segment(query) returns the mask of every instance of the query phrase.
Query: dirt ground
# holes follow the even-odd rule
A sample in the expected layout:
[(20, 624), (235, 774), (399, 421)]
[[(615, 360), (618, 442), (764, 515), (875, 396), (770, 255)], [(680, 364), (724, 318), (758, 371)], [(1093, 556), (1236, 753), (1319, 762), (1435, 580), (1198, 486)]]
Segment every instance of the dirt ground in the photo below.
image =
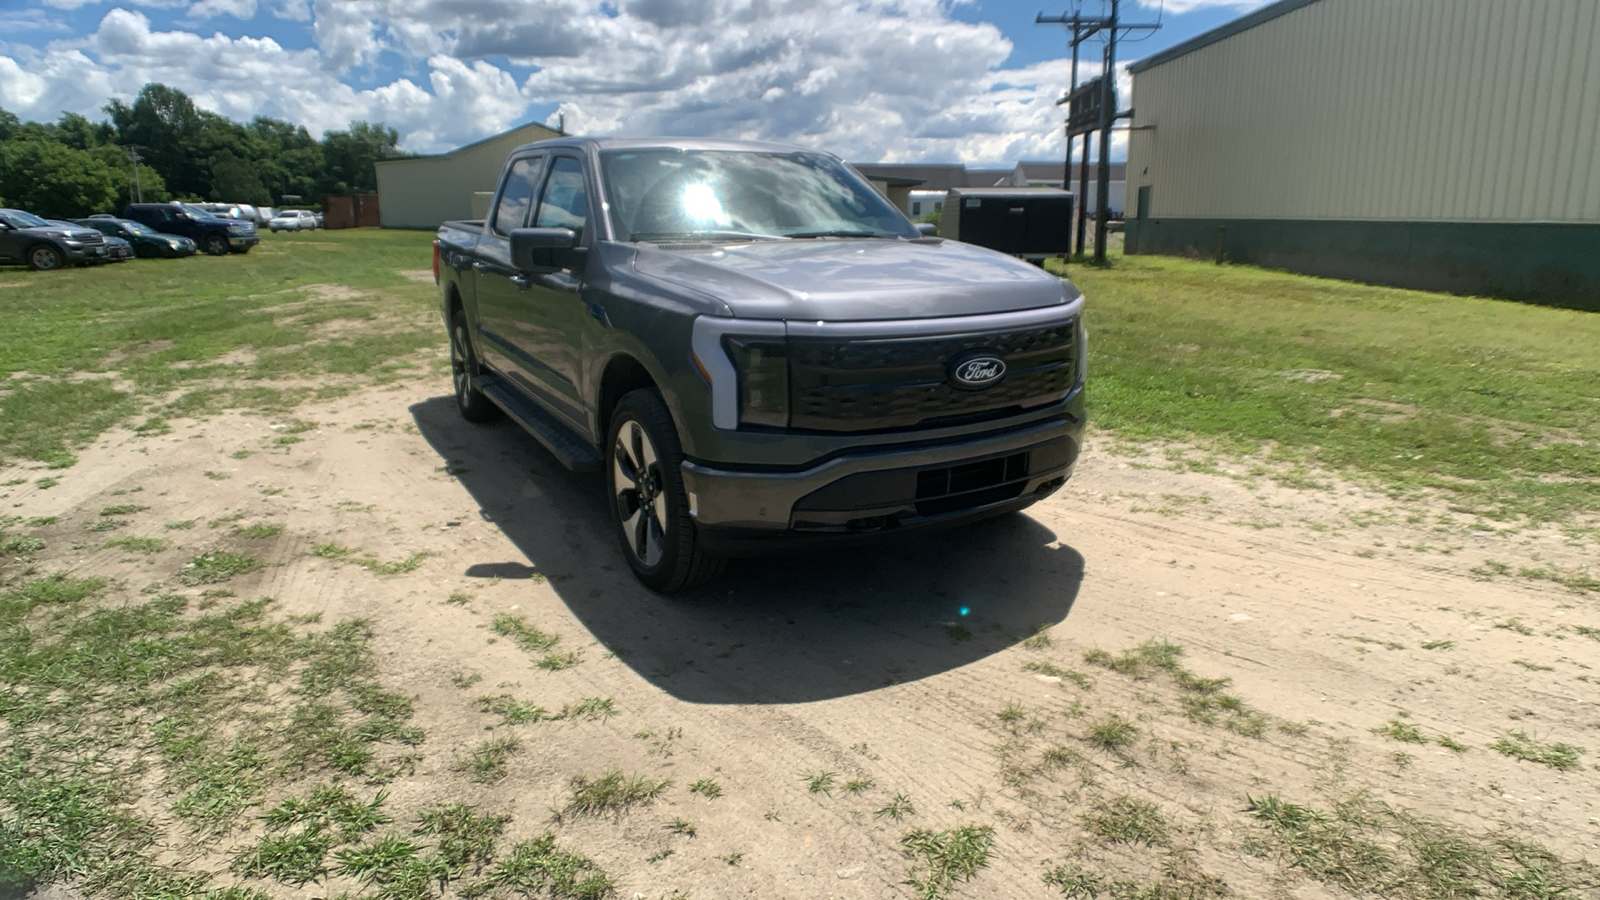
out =
[[(225, 519), (286, 525), (260, 554), (268, 567), (228, 584), (240, 597), (273, 596), (282, 615), (372, 619), (384, 685), (412, 695), (425, 737), (410, 773), (387, 787), (396, 811), (454, 798), (512, 815), (507, 844), (550, 829), (616, 877), (619, 897), (878, 898), (912, 896), (901, 838), (909, 829), (993, 825), (993, 856), (960, 897), (1059, 897), (1041, 876), (1063, 862), (1145, 882), (1176, 866), (1224, 879), (1234, 897), (1341, 896), (1264, 849), (1248, 802), (1269, 794), (1321, 808), (1358, 796), (1465, 828), (1539, 843), (1568, 860), (1600, 865), (1600, 642), (1600, 597), (1509, 573), (1523, 566), (1569, 570), (1593, 559), (1594, 545), (1555, 530), (1491, 531), (1422, 502), (1406, 503), (1342, 483), (1295, 491), (1262, 478), (1179, 470), (1165, 452), (1119, 455), (1095, 438), (1066, 489), (1020, 516), (847, 552), (736, 562), (710, 591), (668, 601), (638, 587), (612, 541), (598, 477), (570, 475), (513, 425), (471, 426), (456, 416), (443, 379), (373, 389), (295, 413), (317, 427), (295, 432), (290, 419), (228, 413), (154, 437), (112, 432), (46, 491), (31, 483), (0, 490), (9, 513), (86, 524), (108, 503), (145, 504), (124, 533), (169, 536), (172, 548), (143, 558), (90, 541), (54, 544), (38, 558), (43, 569), (108, 575), (131, 597), (227, 539), (224, 529), (161, 530), (163, 522)], [(1186, 716), (1181, 688), (1162, 672), (1124, 674), (1085, 660), (1087, 650), (1123, 651), (1156, 639), (1182, 646), (1182, 666), (1198, 677), (1232, 679), (1227, 689), (1269, 724), (1257, 737)], [(674, 782), (659, 800), (617, 817), (551, 819), (574, 776), (616, 768)], [(1162, 841), (1115, 842), (1084, 824), (1098, 804), (1125, 794), (1155, 803), (1167, 822)], [(504, 725), (474, 700), (499, 693), (554, 709), (591, 697), (611, 697), (619, 714), (605, 720)], [(553, 673), (488, 626), (495, 613), (517, 613), (580, 653), (578, 665)], [(487, 735), (512, 732), (523, 741), (503, 782), (473, 784), (454, 764)], [(1590, 749), (1569, 772), (1504, 756), (1488, 746), (1511, 731)], [(310, 553), (329, 540), (387, 561), (428, 553), (414, 572), (387, 576)], [(1114, 714), (1134, 724), (1136, 739), (1116, 753), (1090, 739), (1090, 727)], [(1397, 742), (1372, 731), (1397, 719), (1465, 747)], [(354, 886), (336, 879), (280, 894), (307, 897)], [(916, 809), (900, 820), (876, 813), (899, 793)], [(687, 790), (701, 778), (718, 781), (723, 794), (711, 800)], [(810, 778), (834, 772), (829, 790), (810, 791)], [(692, 838), (665, 827), (677, 818), (695, 826)]]

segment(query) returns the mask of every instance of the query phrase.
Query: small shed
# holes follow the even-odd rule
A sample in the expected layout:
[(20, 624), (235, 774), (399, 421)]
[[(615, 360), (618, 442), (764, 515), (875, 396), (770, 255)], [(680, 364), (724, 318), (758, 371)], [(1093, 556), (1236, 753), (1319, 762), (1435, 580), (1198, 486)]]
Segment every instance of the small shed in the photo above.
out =
[(322, 209), (324, 217), (324, 227), (328, 229), (340, 229), (364, 227), (381, 227), (381, 220), (378, 194), (324, 195), (322, 203)]

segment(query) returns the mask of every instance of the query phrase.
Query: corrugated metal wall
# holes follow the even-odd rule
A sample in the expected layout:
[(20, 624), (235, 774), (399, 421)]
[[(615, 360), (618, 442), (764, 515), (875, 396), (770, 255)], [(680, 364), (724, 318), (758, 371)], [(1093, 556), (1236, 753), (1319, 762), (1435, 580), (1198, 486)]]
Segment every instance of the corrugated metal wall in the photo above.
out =
[(376, 167), (381, 222), (385, 228), (436, 228), (443, 220), (472, 218), (474, 192), (495, 190), (507, 157), (516, 147), (536, 141), (556, 137), (558, 132), (531, 123), (442, 156), (379, 162)]
[(1321, 0), (1133, 76), (1134, 126), (1155, 126), (1130, 134), (1129, 181), (1152, 187), (1150, 216), (1485, 222), (1527, 221), (1600, 222), (1600, 0)]

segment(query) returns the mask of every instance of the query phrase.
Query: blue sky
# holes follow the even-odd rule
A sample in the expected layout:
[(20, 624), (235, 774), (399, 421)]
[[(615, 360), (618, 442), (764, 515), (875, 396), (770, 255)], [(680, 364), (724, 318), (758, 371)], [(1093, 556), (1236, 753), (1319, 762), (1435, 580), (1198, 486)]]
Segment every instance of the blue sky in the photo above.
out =
[[(386, 122), (401, 131), (403, 148), (419, 152), (441, 151), (524, 122), (564, 119), (571, 132), (624, 134), (698, 134), (776, 139), (819, 146), (857, 160), (1002, 162), (1061, 155), (1058, 97), (1069, 76), (1063, 27), (1035, 25), (1036, 13), (1103, 15), (1105, 0), (632, 0), (0, 0), (0, 105), (28, 119), (53, 120), (65, 109), (92, 116), (112, 97), (127, 100), (147, 81), (161, 81), (189, 92), (201, 105), (238, 119), (265, 114), (304, 123), (317, 133), (360, 119)], [(1120, 51), (1124, 63), (1181, 42), (1264, 4), (1264, 0), (1125, 0), (1124, 19), (1163, 22), (1163, 30)]]

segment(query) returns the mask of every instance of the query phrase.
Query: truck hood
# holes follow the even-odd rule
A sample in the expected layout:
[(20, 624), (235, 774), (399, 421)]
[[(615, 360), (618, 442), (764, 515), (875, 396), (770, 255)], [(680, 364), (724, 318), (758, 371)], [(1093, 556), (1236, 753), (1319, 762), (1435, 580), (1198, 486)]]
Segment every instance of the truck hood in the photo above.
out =
[(719, 299), (739, 318), (843, 321), (942, 317), (1014, 311), (1062, 304), (1078, 294), (1066, 282), (1029, 263), (983, 248), (946, 240), (804, 239), (669, 249), (640, 243), (634, 266), (640, 274)]

